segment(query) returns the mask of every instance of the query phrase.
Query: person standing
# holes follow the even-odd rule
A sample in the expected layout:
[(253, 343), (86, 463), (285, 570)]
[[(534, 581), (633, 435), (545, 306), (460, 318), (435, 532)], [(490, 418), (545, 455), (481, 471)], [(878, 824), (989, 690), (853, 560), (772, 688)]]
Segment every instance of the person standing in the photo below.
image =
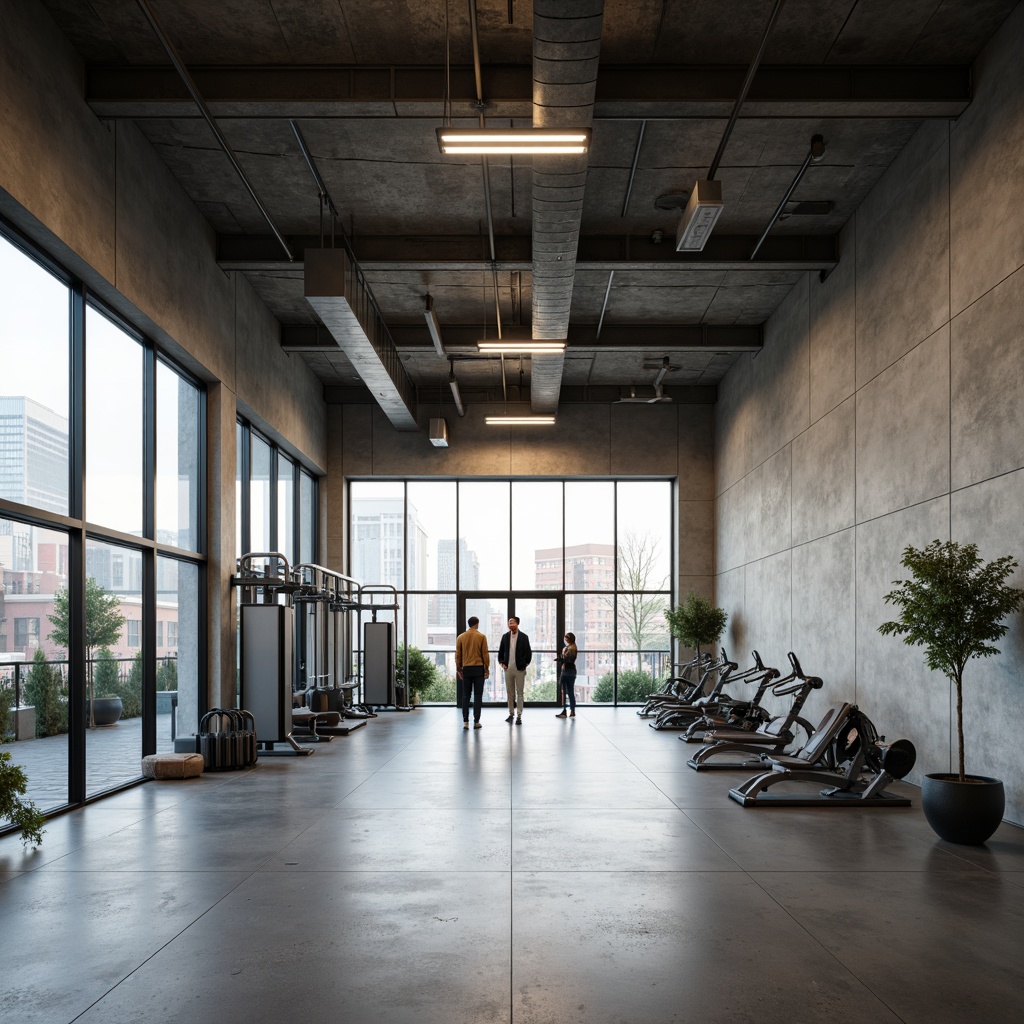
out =
[(513, 615), (508, 621), (509, 631), (504, 634), (499, 644), (498, 661), (505, 674), (506, 687), (508, 699), (509, 715), (506, 722), (520, 725), (523, 711), (526, 670), (532, 660), (532, 650), (528, 636), (519, 629), (520, 618)]
[(489, 653), (487, 639), (477, 628), (479, 623), (478, 617), (472, 616), (467, 621), (468, 629), (458, 636), (456, 642), (456, 665), (458, 678), (463, 681), (462, 706), (464, 729), (469, 729), (469, 717), (470, 695), (472, 690), (474, 704), (474, 729), (481, 728), (481, 716), (484, 681), (489, 675)]
[(562, 710), (555, 717), (567, 718), (566, 702), (569, 706), (568, 717), (575, 717), (575, 692), (577, 648), (575, 634), (571, 632), (567, 632), (564, 637), (565, 643), (560, 656), (556, 660), (561, 666), (560, 684), (562, 691)]

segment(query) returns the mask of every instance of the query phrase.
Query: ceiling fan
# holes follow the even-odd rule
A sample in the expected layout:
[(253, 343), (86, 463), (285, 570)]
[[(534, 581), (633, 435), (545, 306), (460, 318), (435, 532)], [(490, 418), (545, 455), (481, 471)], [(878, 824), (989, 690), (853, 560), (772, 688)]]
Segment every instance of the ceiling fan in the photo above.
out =
[(671, 365), (669, 357), (665, 356), (660, 364), (644, 363), (644, 369), (658, 369), (658, 373), (653, 383), (655, 395), (651, 398), (637, 398), (636, 393), (636, 387), (631, 384), (629, 397), (620, 398), (616, 404), (643, 404), (670, 403), (673, 399), (663, 393), (663, 381), (666, 373), (680, 368)]

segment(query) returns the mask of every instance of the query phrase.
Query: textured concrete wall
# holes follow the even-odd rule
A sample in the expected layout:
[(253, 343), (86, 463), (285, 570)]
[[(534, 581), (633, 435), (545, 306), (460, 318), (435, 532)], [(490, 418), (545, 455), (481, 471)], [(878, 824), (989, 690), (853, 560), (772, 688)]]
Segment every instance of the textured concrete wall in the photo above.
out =
[[(956, 123), (924, 124), (841, 233), (841, 264), (825, 282), (810, 274), (797, 285), (767, 327), (765, 351), (739, 361), (722, 385), (716, 410), (716, 595), (730, 614), (728, 641), (741, 654), (756, 646), (770, 663), (784, 667), (789, 648), (826, 684), (806, 705), (811, 720), (842, 699), (856, 700), (889, 738), (905, 734), (919, 747), (916, 775), (955, 768), (955, 720), (950, 685), (926, 669), (921, 650), (877, 634), (878, 624), (893, 616), (882, 597), (902, 574), (901, 551), (937, 538), (977, 542), (985, 558), (1009, 554), (1024, 560), (1024, 219), (1024, 8), (1018, 8), (976, 64), (976, 99)], [(1019, 754), (1024, 617), (1016, 616), (997, 658), (971, 662), (964, 682), (967, 771), (1001, 777), (1007, 786), (1007, 819), (1024, 824), (1024, 777)]]
[(129, 123), (103, 124), (83, 102), (83, 64), (39, 3), (0, 1), (0, 212), (136, 327), (147, 333), (209, 386), (208, 502), (210, 643), (209, 647), (210, 701), (216, 705), (233, 698), (235, 650), (228, 579), (234, 567), (235, 417), (239, 409), (290, 451), (317, 469), (327, 468), (326, 413), (319, 382), (301, 359), (281, 352), (278, 325), (242, 276), (223, 273), (216, 264), (212, 230), (136, 126)]
[[(440, 411), (448, 423), (449, 448), (435, 448), (429, 444), (426, 418), (419, 433), (397, 432), (375, 405), (332, 406), (329, 410), (328, 567), (345, 571), (345, 481), (350, 478), (395, 477), (608, 477), (655, 476), (678, 478), (679, 592), (685, 594), (691, 588), (710, 597), (713, 592), (714, 538), (714, 411), (711, 405), (577, 405), (561, 404), (554, 428), (510, 428), (486, 426), (483, 417), (496, 409), (469, 405), (464, 418), (459, 418), (450, 404)], [(437, 407), (423, 412), (425, 418), (438, 416)]]

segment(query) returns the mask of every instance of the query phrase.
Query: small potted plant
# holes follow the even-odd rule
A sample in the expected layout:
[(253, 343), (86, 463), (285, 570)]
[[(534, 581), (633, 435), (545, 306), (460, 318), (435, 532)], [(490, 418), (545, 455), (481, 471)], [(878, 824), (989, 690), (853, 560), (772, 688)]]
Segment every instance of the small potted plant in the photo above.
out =
[(954, 843), (973, 845), (984, 843), (1000, 825), (1006, 801), (1001, 780), (965, 773), (963, 718), (963, 675), (968, 660), (1000, 654), (992, 644), (1007, 632), (1006, 616), (1020, 607), (1024, 592), (1006, 585), (1005, 580), (1019, 564), (1009, 555), (986, 563), (978, 556), (977, 545), (935, 540), (921, 550), (908, 545), (900, 563), (911, 572), (911, 580), (893, 581), (896, 587), (884, 599), (899, 608), (899, 617), (878, 627), (880, 634), (902, 636), (905, 644), (924, 646), (928, 668), (941, 673), (955, 686), (958, 751), (958, 772), (926, 774), (922, 782), (922, 807), (929, 824), (941, 838)]
[(701, 647), (714, 646), (723, 634), (727, 620), (727, 613), (691, 590), (684, 603), (665, 612), (670, 631), (684, 646), (695, 649), (700, 664)]
[(39, 846), (42, 841), (44, 817), (33, 802), (21, 799), (27, 790), (27, 779), (23, 767), (12, 762), (12, 755), (4, 750), (0, 755), (0, 822), (9, 821), (21, 829), (21, 836), (24, 845)]

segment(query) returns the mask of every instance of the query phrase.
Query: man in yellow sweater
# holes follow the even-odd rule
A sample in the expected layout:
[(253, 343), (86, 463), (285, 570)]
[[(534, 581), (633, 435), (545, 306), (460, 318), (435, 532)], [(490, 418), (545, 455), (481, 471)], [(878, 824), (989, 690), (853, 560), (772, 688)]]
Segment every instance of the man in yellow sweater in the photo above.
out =
[(474, 729), (481, 728), (481, 715), (484, 681), (489, 675), (489, 666), (490, 662), (487, 638), (477, 628), (480, 620), (475, 616), (468, 618), (468, 629), (459, 635), (456, 642), (456, 665), (458, 677), (463, 682), (462, 699), (463, 729), (469, 729), (469, 706), (471, 689), (474, 697)]

